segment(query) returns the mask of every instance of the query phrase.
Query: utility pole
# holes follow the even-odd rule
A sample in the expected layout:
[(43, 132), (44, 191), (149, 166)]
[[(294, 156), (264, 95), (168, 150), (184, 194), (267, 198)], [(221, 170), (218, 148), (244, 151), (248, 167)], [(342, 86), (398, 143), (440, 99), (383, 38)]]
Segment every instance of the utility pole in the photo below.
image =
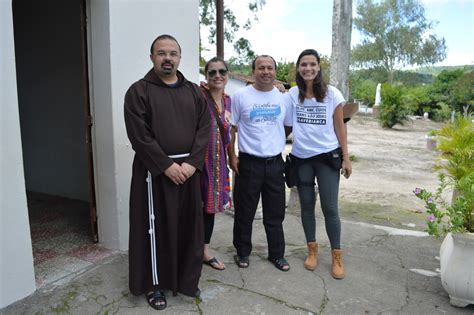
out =
[(224, 58), (224, 0), (216, 0), (216, 38), (217, 52), (217, 56), (221, 58)]

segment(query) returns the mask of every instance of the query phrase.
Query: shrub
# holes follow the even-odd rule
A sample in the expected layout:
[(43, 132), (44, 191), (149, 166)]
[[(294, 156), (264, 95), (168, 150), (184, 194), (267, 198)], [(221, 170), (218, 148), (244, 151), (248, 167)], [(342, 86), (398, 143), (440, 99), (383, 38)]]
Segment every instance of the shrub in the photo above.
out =
[(429, 112), (430, 110), (431, 100), (429, 96), (429, 86), (423, 85), (418, 86), (410, 87), (405, 88), (403, 98), (406, 107), (410, 109), (411, 113), (415, 114), (423, 115), (424, 112)]
[(471, 116), (463, 117), (462, 115), (458, 115), (453, 123), (449, 123), (447, 124), (437, 132), (438, 140), (438, 149), (442, 154), (442, 158), (445, 162), (437, 164), (436, 169), (439, 170), (443, 170), (451, 180), (456, 182), (474, 172), (474, 123), (471, 122)]
[[(429, 215), (427, 219), (428, 233), (437, 237), (448, 232), (458, 233), (469, 232), (474, 232), (474, 123), (471, 122), (471, 117), (465, 117), (459, 116), (453, 123), (449, 123), (440, 130), (436, 132), (438, 139), (438, 149), (441, 153), (441, 160), (436, 163), (435, 169), (438, 170), (439, 184), (436, 193), (432, 193), (424, 189), (416, 188), (414, 192), (416, 196), (425, 202), (425, 207)], [(453, 197), (451, 203), (446, 202), (441, 195), (446, 192), (446, 188), (453, 189)]]
[(445, 103), (441, 102), (438, 104), (440, 108), (436, 108), (431, 111), (431, 116), (430, 116), (432, 120), (439, 122), (447, 121), (451, 116), (452, 111), (452, 107)]
[(354, 81), (352, 94), (353, 98), (363, 102), (364, 103), (370, 106), (374, 105), (376, 90), (377, 83), (371, 80), (365, 80), (361, 82), (355, 82)]
[(403, 88), (400, 86), (393, 86), (387, 83), (382, 85), (381, 94), (381, 102), (379, 116), (379, 122), (383, 128), (391, 128), (397, 124), (403, 125), (408, 118), (410, 111), (405, 105), (403, 101)]

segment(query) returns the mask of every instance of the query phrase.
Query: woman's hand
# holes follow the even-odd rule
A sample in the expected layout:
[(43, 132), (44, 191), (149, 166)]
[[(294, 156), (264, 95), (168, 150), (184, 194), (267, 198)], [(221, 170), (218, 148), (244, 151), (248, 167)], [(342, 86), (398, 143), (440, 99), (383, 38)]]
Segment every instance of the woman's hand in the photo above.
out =
[(344, 158), (342, 163), (341, 174), (342, 175), (347, 179), (351, 176), (352, 172), (352, 167), (351, 162), (349, 158), (349, 157), (345, 158)]
[(286, 91), (285, 86), (281, 83), (274, 83), (274, 86), (280, 91), (278, 92), (285, 93)]

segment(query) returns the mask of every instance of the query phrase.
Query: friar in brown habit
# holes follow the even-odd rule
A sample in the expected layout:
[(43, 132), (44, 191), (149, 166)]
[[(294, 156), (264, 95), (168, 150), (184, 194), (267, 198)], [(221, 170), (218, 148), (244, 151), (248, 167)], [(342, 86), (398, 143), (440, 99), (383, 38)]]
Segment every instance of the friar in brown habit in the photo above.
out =
[(188, 296), (195, 296), (199, 293), (198, 284), (202, 267), (204, 239), (199, 172), (202, 168), (208, 141), (211, 118), (206, 104), (195, 84), (189, 81), (177, 70), (181, 56), (181, 48), (175, 38), (169, 35), (161, 35), (152, 43), (150, 59), (153, 63), (153, 69), (148, 72), (144, 78), (134, 83), (126, 93), (124, 110), (127, 132), (135, 154), (132, 173), (130, 201), (129, 272), (129, 285), (131, 293), (135, 295), (147, 294), (148, 303), (155, 309), (162, 309), (166, 307), (165, 290), (171, 290), (174, 296), (179, 292)]

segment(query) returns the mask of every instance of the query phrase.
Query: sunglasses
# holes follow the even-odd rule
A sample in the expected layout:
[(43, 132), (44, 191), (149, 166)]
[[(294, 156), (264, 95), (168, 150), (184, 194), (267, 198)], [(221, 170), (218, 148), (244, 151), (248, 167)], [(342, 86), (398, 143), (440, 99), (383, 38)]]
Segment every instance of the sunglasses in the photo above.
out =
[(228, 72), (228, 70), (226, 69), (221, 69), (217, 70), (213, 69), (214, 70), (209, 70), (208, 73), (209, 77), (214, 77), (217, 75), (217, 71), (221, 76), (225, 76)]

